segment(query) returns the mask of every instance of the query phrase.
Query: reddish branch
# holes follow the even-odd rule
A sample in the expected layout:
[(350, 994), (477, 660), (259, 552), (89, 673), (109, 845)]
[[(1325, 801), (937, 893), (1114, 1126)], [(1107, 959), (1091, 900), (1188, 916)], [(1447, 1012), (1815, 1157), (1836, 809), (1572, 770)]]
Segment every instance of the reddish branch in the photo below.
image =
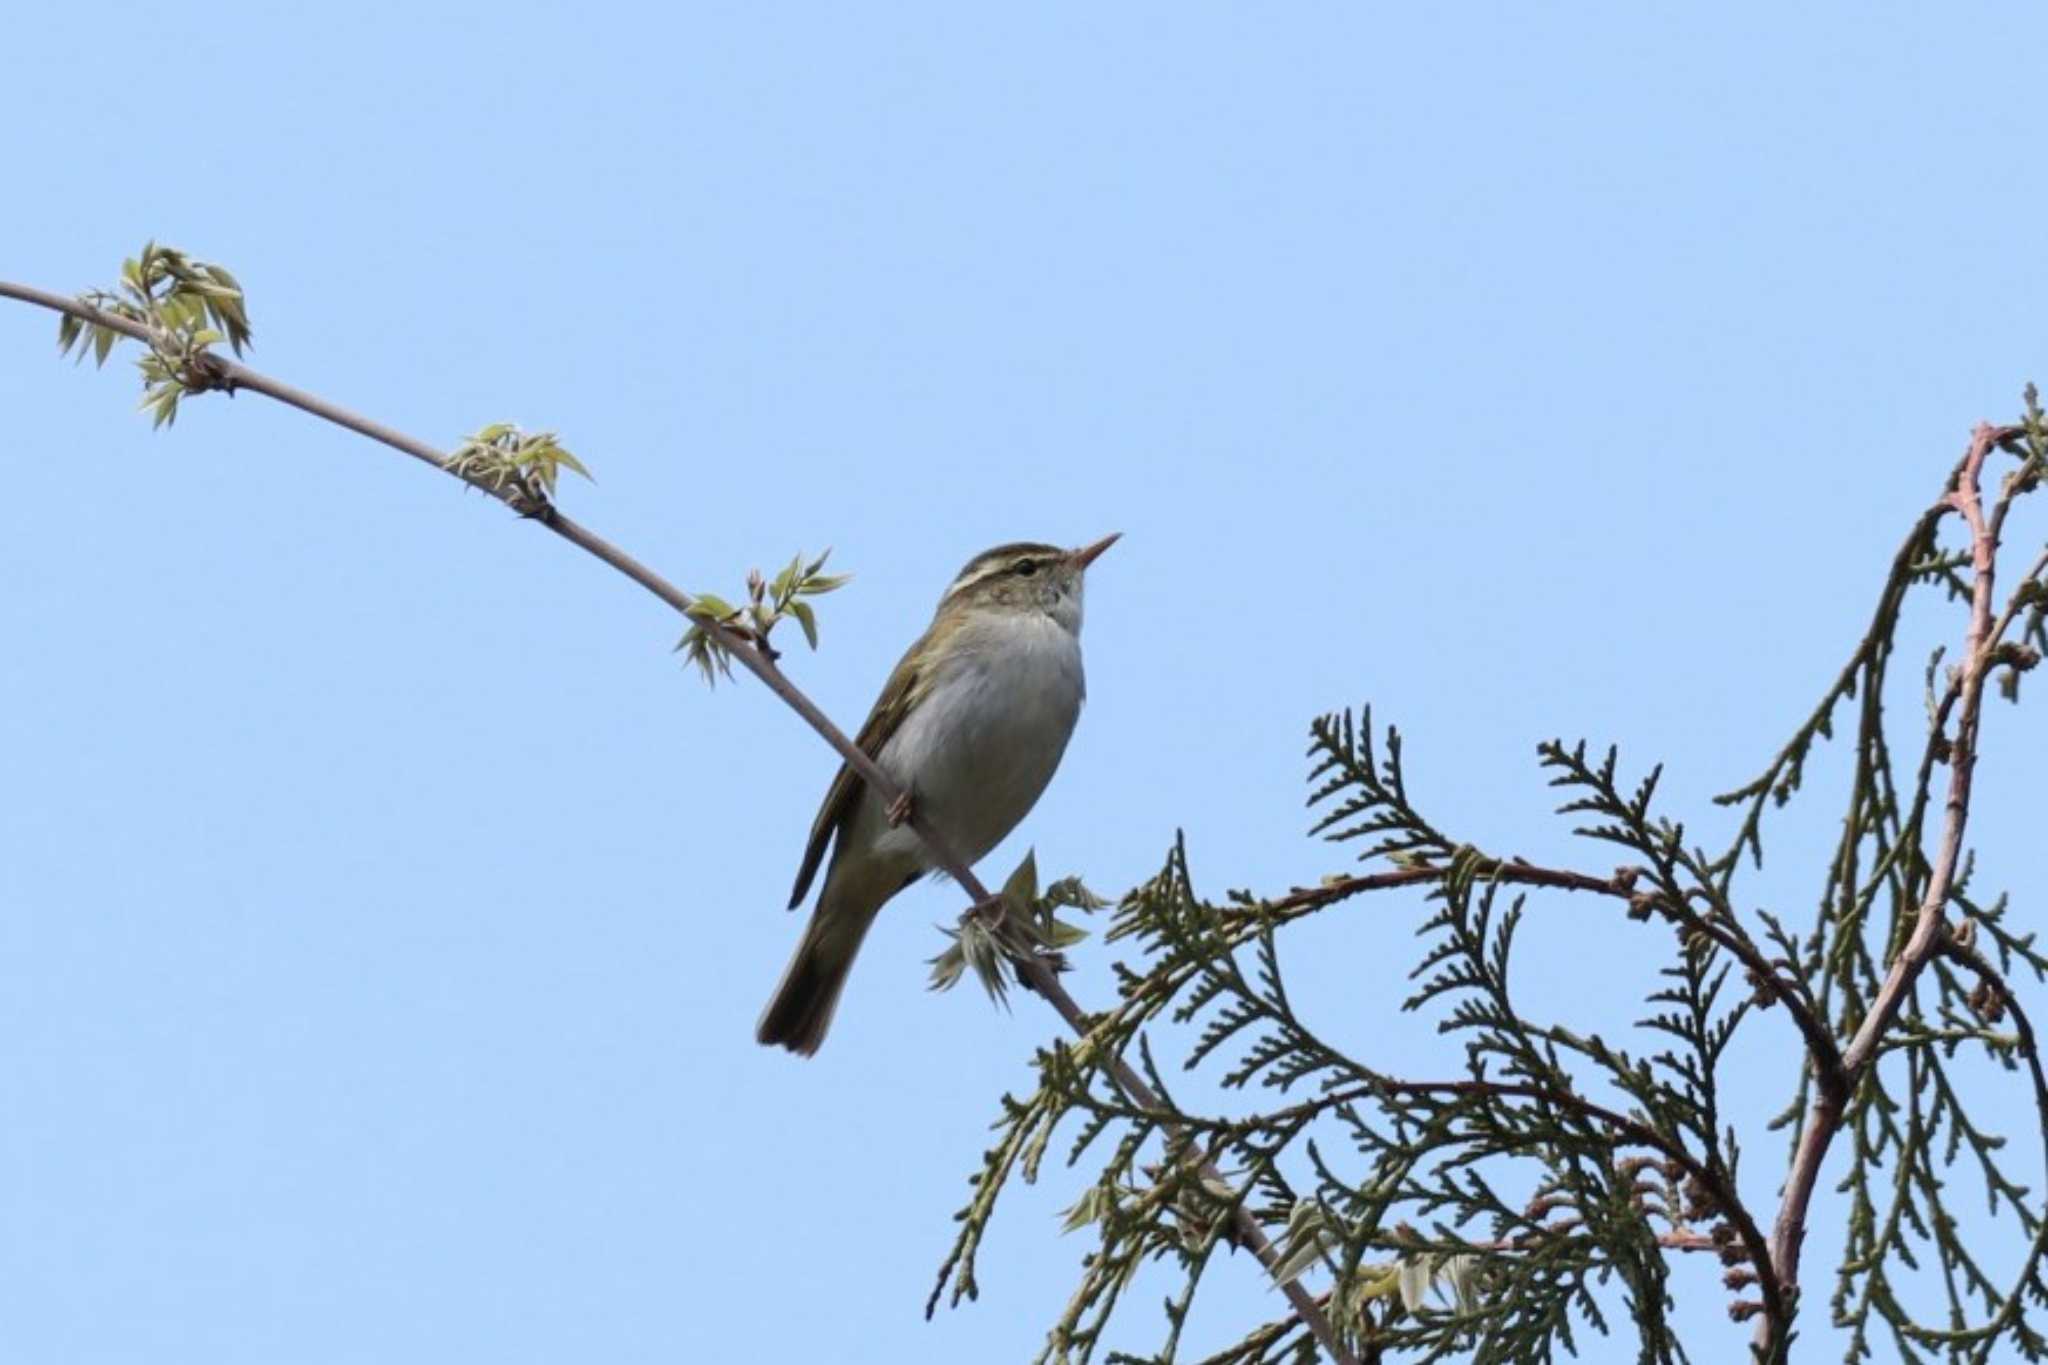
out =
[[(612, 567), (682, 614), (687, 615), (694, 599), (616, 546), (574, 520), (532, 489), (460, 471), (436, 447), (209, 351), (203, 356), (205, 388), (255, 392), (383, 444), (460, 479)], [(904, 800), (905, 792), (776, 667), (771, 656), (739, 633), (717, 622), (698, 622), (717, 636), (729, 655), (788, 705), (854, 769), (886, 805)], [(119, 333), (149, 346), (156, 340), (147, 326), (68, 297), (0, 280), (0, 295), (31, 303)], [(1034, 960), (1017, 959), (1015, 967), (1026, 986), (1046, 999), (1070, 1028), (1085, 1037), (1092, 1021), (1046, 965)], [(913, 803), (908, 820), (940, 865), (978, 906), (991, 900), (989, 892)], [(1355, 1357), (1337, 1337), (1313, 1296), (1295, 1280), (1281, 1286), (1298, 1315), (1333, 1363), (1355, 1365)], [(1249, 1213), (1239, 1209), (1235, 1233), (1270, 1271), (1279, 1266), (1279, 1253)], [(1120, 1057), (1110, 1064), (1113, 1077), (1139, 1107), (1160, 1108), (1160, 1099)], [(1212, 1166), (1204, 1166), (1202, 1174), (1221, 1179)]]
[[(1472, 875), (1474, 879), (1603, 895), (1629, 902), (1632, 910), (1654, 911), (1685, 932), (1703, 936), (1729, 952), (1745, 967), (1750, 983), (1773, 1003), (1783, 1004), (1803, 1036), (1823, 1091), (1845, 1093), (1846, 1080), (1836, 1040), (1805, 995), (1785, 979), (1749, 936), (1703, 915), (1668, 896), (1635, 890), (1635, 869), (1623, 869), (1607, 879), (1571, 870), (1547, 868), (1512, 859), (1480, 861)], [(1264, 905), (1264, 911), (1289, 916), (1310, 912), (1351, 896), (1381, 890), (1442, 882), (1451, 870), (1445, 866), (1427, 865), (1333, 879), (1319, 886), (1299, 889)]]
[[(1950, 770), (1941, 835), (1910, 938), (1893, 961), (1871, 1006), (1841, 1056), (1846, 1087), (1838, 1094), (1822, 1089), (1809, 1110), (1792, 1163), (1771, 1237), (1770, 1256), (1784, 1295), (1797, 1294), (1800, 1256), (1811, 1198), (1827, 1153), (1842, 1123), (1847, 1100), (1868, 1072), (1884, 1038), (1929, 962), (1941, 951), (1948, 934), (1944, 911), (1960, 864), (1969, 811), (1984, 687), (1992, 665), (1995, 560), (2005, 504), (1987, 521), (1981, 495), (1983, 466), (1993, 450), (2011, 438), (2011, 430), (1979, 425), (1938, 512), (1960, 514), (1968, 530), (1973, 578), (1969, 618), (1956, 680), (1955, 731), (1946, 748)], [(1767, 1346), (1771, 1339), (1760, 1325), (1757, 1344)], [(1939, 747), (1939, 732), (1929, 742)]]

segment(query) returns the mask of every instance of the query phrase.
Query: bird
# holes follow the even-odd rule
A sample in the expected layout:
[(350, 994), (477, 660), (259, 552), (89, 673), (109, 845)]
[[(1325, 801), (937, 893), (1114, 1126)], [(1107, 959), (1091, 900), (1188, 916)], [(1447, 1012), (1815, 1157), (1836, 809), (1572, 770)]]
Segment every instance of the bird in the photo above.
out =
[(824, 1040), (856, 954), (881, 908), (922, 875), (937, 870), (934, 855), (908, 822), (912, 807), (970, 867), (1022, 822), (1050, 782), (1072, 735), (1086, 693), (1080, 638), (1085, 571), (1122, 535), (1118, 532), (1072, 550), (1034, 541), (999, 545), (969, 559), (942, 596), (929, 626), (899, 660), (854, 741), (904, 791), (903, 800), (887, 807), (849, 765), (841, 765), (816, 814), (788, 905), (801, 906), (829, 846), (833, 853), (804, 934), (756, 1028), (758, 1042), (813, 1056)]

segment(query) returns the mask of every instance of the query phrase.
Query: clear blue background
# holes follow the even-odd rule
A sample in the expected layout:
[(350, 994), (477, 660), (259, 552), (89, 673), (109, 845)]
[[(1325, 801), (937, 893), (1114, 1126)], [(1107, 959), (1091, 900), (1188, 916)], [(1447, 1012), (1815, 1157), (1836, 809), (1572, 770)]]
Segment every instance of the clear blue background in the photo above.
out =
[[(496, 419), (555, 429), (598, 473), (567, 505), (689, 588), (735, 589), (746, 568), (830, 544), (856, 583), (824, 606), (824, 651), (789, 659), (802, 684), (851, 725), (959, 562), (996, 540), (1126, 534), (1090, 588), (1090, 707), (1051, 794), (984, 870), (999, 876), (1024, 849), (1111, 892), (1151, 873), (1181, 826), (1203, 885), (1280, 889), (1347, 865), (1304, 835), (1303, 728), (1313, 713), (1368, 699), (1408, 731), (1417, 796), (1447, 829), (1496, 851), (1565, 856), (1531, 747), (1552, 734), (1623, 740), (1715, 843), (1726, 825), (1701, 799), (1756, 770), (1846, 656), (1892, 550), (1979, 418), (2010, 416), (2026, 378), (2047, 378), (2039, 85), (2013, 64), (2048, 34), (2015, 7), (1723, 6), (1704, 18), (1615, 3), (1541, 17), (1518, 7), (966, 6), (154, 6), (88, 3), (18, 14), (0, 96), (8, 169), (0, 275), (65, 290), (105, 283), (147, 236), (231, 265), (249, 289), (262, 367), (442, 443)], [(1052, 1016), (922, 989), (954, 898), (927, 884), (884, 918), (824, 1053), (808, 1065), (755, 1047), (750, 1029), (798, 928), (780, 908), (831, 755), (750, 682), (708, 694), (668, 654), (678, 622), (623, 580), (418, 466), (258, 399), (204, 400), (152, 437), (125, 371), (60, 366), (47, 315), (0, 308), (0, 755), (0, 1358), (10, 1362), (1014, 1360), (1035, 1351), (1086, 1246), (1055, 1232), (1073, 1177), (1011, 1196), (985, 1250), (980, 1304), (924, 1324), (920, 1307), (996, 1110)], [(1391, 900), (1334, 913), (1291, 950), (1300, 990), (1360, 1055), (1419, 1075), (1455, 1064), (1424, 1022), (1397, 1012), (1418, 904)], [(1664, 939), (1594, 903), (1553, 901), (1531, 946), (1531, 1004), (1615, 1028)], [(2009, 885), (2037, 916), (2040, 716), (1998, 707), (1987, 729), (1980, 890)], [(1748, 896), (1805, 920), (1834, 811), (1814, 806)], [(1194, 1328), (1209, 1346), (1282, 1306), (1239, 1257)], [(1698, 1358), (1733, 1358), (1714, 1267), (1687, 1264), (1677, 1283)], [(1768, 1017), (1738, 1060), (1755, 1116), (1791, 1082), (1789, 1033)], [(1149, 1350), (1162, 1280), (1145, 1280), (1117, 1341)], [(1767, 1212), (1781, 1146), (1756, 1138), (1745, 1184)], [(1935, 617), (1899, 665), (1910, 726), (1922, 645), (1955, 633)], [(1102, 950), (1086, 948), (1075, 990), (1108, 998)], [(1991, 1116), (2025, 1130), (2027, 1103), (2006, 1080)], [(1806, 1278), (1824, 1298), (1831, 1234), (1815, 1232)]]

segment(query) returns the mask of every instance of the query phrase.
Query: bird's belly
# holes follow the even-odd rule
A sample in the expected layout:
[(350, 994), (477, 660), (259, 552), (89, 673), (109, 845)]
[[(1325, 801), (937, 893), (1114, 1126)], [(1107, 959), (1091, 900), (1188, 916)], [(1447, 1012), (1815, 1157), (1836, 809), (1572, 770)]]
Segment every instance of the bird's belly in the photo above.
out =
[[(919, 812), (932, 820), (960, 856), (972, 864), (986, 854), (1024, 818), (1048, 785), (1073, 731), (1082, 699), (1079, 651), (1071, 636), (1054, 626), (1046, 637), (1031, 644), (965, 660), (936, 684), (883, 750), (882, 766), (911, 787)], [(884, 836), (925, 865), (931, 864), (913, 832), (905, 828)]]

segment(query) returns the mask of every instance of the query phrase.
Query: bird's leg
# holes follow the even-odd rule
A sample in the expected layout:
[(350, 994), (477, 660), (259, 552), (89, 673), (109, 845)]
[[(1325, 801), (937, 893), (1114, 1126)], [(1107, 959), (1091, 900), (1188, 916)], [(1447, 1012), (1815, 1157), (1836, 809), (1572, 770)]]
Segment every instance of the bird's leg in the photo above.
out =
[(914, 808), (913, 792), (907, 787), (888, 806), (886, 815), (889, 826), (893, 828), (902, 826), (912, 819)]

